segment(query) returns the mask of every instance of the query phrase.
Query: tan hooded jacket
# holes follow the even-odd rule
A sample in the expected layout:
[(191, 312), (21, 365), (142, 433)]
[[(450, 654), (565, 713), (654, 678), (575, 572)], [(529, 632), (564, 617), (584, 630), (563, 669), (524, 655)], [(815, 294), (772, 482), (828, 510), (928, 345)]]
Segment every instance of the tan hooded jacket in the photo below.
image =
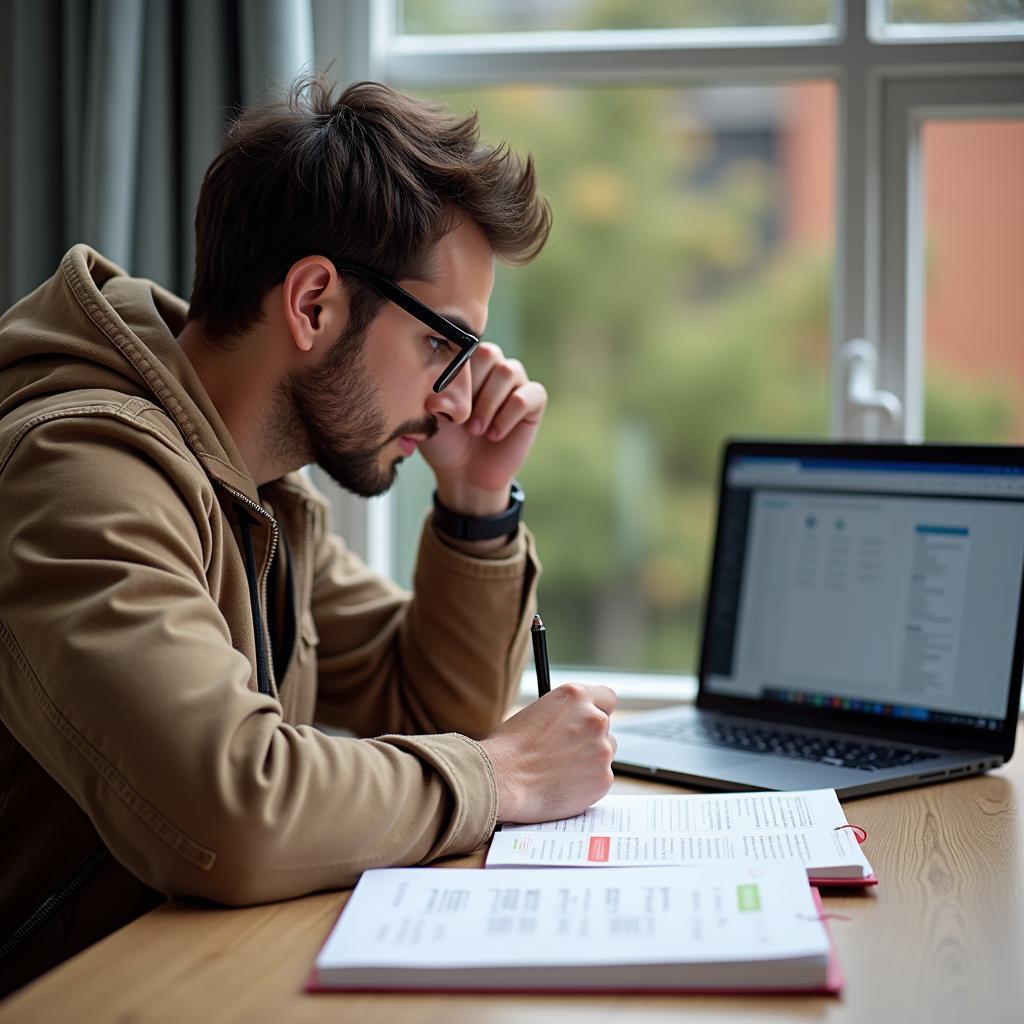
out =
[[(524, 662), (537, 565), (526, 529), (492, 558), (478, 559), (448, 545), (425, 525), (412, 596), (370, 572), (330, 531), (326, 502), (298, 473), (258, 489), (175, 337), (184, 324), (186, 304), (150, 282), (132, 278), (86, 246), (75, 246), (54, 276), (0, 319), (0, 994), (139, 914), (169, 893), (243, 905), (349, 885), (369, 866), (413, 864), (472, 850), (488, 839), (496, 822), (496, 791), (489, 761), (475, 739), (494, 729), (509, 704)], [(290, 586), (294, 595), (292, 655), (271, 649), (266, 596)], [(330, 736), (313, 727), (314, 720), (351, 731), (359, 740)], [(239, 519), (250, 523), (249, 570)]]

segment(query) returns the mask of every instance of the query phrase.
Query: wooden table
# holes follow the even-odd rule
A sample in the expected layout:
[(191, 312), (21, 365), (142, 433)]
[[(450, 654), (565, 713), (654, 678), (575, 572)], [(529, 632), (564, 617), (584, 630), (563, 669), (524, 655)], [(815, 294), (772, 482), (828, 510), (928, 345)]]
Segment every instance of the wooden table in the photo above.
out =
[[(845, 802), (848, 818), (868, 830), (865, 849), (881, 881), (874, 890), (824, 896), (825, 912), (844, 916), (830, 922), (847, 982), (841, 997), (761, 997), (478, 995), (304, 995), (302, 989), (317, 951), (348, 895), (337, 891), (264, 907), (226, 910), (172, 902), (139, 919), (0, 1003), (0, 1022), (172, 1022), (189, 1024), (334, 1022), (338, 1024), (503, 1024), (514, 1021), (535, 1024), (644, 1024), (648, 1022), (827, 1021), (993, 1024), (1024, 1021), (1024, 753), (1008, 766), (986, 776)], [(659, 784), (620, 779), (615, 792), (679, 791)], [(444, 862), (452, 866), (473, 866), (480, 856)]]

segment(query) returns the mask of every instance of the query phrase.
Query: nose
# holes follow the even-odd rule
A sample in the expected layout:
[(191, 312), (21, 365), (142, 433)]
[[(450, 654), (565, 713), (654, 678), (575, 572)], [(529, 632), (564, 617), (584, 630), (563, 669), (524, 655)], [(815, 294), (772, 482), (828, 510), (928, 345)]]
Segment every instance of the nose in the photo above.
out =
[(472, 376), (471, 363), (467, 363), (440, 393), (431, 392), (425, 404), (426, 411), (435, 417), (442, 416), (456, 424), (462, 424), (468, 420), (472, 410)]

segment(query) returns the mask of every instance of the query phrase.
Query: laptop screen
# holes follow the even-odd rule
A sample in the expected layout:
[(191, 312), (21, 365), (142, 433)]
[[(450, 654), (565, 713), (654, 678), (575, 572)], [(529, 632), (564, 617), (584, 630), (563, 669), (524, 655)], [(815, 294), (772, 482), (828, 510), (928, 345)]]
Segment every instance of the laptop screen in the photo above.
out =
[[(1024, 575), (1024, 458), (1019, 450), (998, 462), (1000, 449), (919, 448), (885, 445), (886, 457), (875, 456), (870, 448), (833, 445), (786, 454), (762, 454), (755, 445), (730, 446), (726, 463), (702, 665), (702, 691), (706, 694), (837, 713), (900, 720), (900, 724), (963, 729), (972, 734), (1002, 731), (1007, 717)], [(979, 450), (988, 453), (989, 463), (974, 461)]]

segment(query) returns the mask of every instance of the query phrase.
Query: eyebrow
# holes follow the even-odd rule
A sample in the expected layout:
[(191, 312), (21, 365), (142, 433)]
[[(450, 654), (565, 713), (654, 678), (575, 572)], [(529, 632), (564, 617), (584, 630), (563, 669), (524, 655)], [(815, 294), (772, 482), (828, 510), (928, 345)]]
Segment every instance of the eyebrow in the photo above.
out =
[[(478, 331), (457, 313), (450, 313), (444, 309), (428, 306), (426, 307), (432, 309), (461, 330), (478, 338), (481, 338), (483, 331)], [(414, 274), (395, 282), (400, 287), (408, 291), (406, 286), (408, 282), (435, 284), (435, 279), (428, 272), (423, 274)]]
[(457, 314), (452, 314), (444, 310), (437, 310), (438, 313), (461, 330), (478, 338), (482, 336), (482, 332), (475, 329), (463, 318)]

